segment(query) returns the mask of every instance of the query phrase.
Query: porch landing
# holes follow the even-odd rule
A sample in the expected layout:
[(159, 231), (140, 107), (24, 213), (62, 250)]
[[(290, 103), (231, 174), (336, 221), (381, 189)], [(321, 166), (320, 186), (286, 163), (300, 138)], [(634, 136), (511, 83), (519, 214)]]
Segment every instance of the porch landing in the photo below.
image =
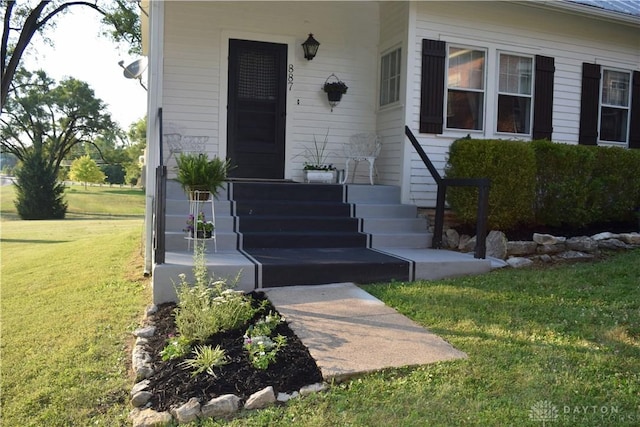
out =
[[(407, 281), (422, 280), (435, 280), (452, 277), (489, 273), (492, 267), (492, 260), (475, 259), (472, 254), (467, 254), (438, 249), (383, 248), (374, 250), (379, 253), (398, 257), (408, 262)], [(206, 253), (206, 260), (209, 271), (212, 276), (226, 278), (231, 284), (237, 276), (236, 289), (246, 291), (274, 288), (256, 283), (259, 277), (260, 265), (256, 265), (248, 256), (238, 250), (213, 253)], [(153, 298), (155, 304), (176, 300), (175, 288), (179, 283), (179, 274), (185, 274), (188, 280), (192, 281), (193, 253), (187, 250), (179, 252), (171, 252), (166, 254), (166, 263), (155, 267), (153, 274)], [(287, 286), (295, 286), (308, 285), (308, 283), (298, 282), (293, 275)], [(342, 262), (349, 262), (344, 258)]]

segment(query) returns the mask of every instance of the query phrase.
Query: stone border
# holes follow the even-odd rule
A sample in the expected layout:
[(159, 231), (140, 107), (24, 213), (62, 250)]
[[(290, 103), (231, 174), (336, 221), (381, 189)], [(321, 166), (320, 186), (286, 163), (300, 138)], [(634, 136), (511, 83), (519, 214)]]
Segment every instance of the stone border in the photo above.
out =
[[(508, 241), (504, 233), (493, 230), (487, 236), (486, 241), (487, 257), (505, 260), (507, 265), (517, 268), (531, 265), (536, 261), (547, 263), (562, 261), (591, 261), (604, 250), (627, 250), (640, 248), (640, 233), (636, 232), (622, 233), (603, 232), (590, 236), (571, 237), (555, 236), (548, 234), (534, 233), (531, 241)], [(443, 247), (464, 252), (473, 252), (476, 244), (476, 236), (459, 235), (455, 229), (449, 228), (443, 234)]]
[(297, 391), (290, 394), (280, 393), (276, 396), (272, 385), (253, 394), (243, 403), (241, 398), (232, 394), (221, 395), (203, 403), (196, 398), (192, 398), (180, 406), (169, 411), (159, 412), (152, 409), (149, 402), (153, 395), (148, 389), (150, 383), (149, 378), (154, 374), (153, 359), (147, 347), (150, 338), (155, 335), (156, 328), (153, 324), (153, 316), (158, 310), (157, 306), (151, 305), (146, 311), (142, 327), (136, 329), (133, 333), (136, 339), (132, 352), (132, 366), (137, 381), (130, 393), (131, 397), (130, 402), (134, 408), (129, 415), (133, 427), (146, 427), (167, 426), (173, 423), (184, 424), (200, 419), (213, 418), (231, 419), (242, 409), (249, 410), (263, 409), (277, 402), (284, 403), (291, 399), (323, 391), (329, 388), (327, 383), (317, 383), (306, 386)]

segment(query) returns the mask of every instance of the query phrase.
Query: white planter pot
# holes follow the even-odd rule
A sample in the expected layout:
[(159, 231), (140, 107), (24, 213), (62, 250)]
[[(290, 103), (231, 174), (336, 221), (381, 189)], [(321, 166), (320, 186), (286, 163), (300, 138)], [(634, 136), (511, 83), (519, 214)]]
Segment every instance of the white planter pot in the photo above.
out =
[(310, 183), (336, 183), (336, 171), (334, 170), (329, 171), (317, 170), (304, 170), (305, 182)]

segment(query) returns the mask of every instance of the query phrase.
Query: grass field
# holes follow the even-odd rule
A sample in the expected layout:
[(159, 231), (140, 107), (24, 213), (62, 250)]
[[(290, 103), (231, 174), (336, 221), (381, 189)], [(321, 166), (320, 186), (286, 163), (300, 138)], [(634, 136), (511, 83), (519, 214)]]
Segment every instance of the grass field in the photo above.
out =
[(0, 190), (2, 213), (2, 240), (0, 244), (2, 268), (1, 306), (2, 326), (1, 358), (2, 364), (2, 426), (113, 426), (126, 425), (128, 391), (131, 385), (128, 369), (129, 359), (130, 332), (138, 325), (143, 309), (149, 300), (148, 281), (142, 277), (143, 265), (141, 254), (144, 196), (142, 190), (74, 187), (68, 190), (69, 211), (67, 220), (45, 221), (19, 221), (12, 203), (13, 187), (4, 187)]
[[(426, 282), (368, 285), (365, 289), (467, 353), (468, 359), (372, 373), (332, 387), (329, 391), (257, 412), (244, 412), (233, 421), (206, 421), (192, 426), (518, 426), (640, 426), (640, 249), (591, 264), (575, 264), (542, 269), (504, 270), (481, 276)], [(120, 194), (104, 189), (77, 190), (69, 193), (69, 208), (74, 220), (20, 222), (5, 214), (7, 192), (2, 188), (2, 243), (2, 347), (2, 426), (126, 426), (127, 398), (132, 381), (128, 370), (130, 331), (135, 328), (150, 297), (146, 281), (141, 278), (140, 247), (143, 197), (135, 192)], [(115, 202), (123, 197), (133, 197), (132, 208), (113, 212)], [(84, 200), (99, 200), (93, 208), (99, 215), (82, 206)]]

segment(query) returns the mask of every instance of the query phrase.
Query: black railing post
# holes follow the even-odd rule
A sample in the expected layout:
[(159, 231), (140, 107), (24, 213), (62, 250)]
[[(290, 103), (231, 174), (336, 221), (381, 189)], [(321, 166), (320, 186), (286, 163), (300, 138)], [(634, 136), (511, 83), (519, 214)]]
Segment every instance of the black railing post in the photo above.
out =
[(478, 197), (477, 219), (476, 232), (476, 246), (474, 256), (476, 258), (482, 259), (486, 258), (486, 242), (487, 228), (488, 206), (488, 199), (490, 183), (488, 179), (483, 179), (478, 188), (479, 192)]
[(156, 192), (154, 217), (155, 221), (154, 234), (154, 246), (155, 254), (154, 258), (156, 264), (163, 264), (165, 261), (165, 232), (166, 226), (165, 222), (166, 214), (166, 166), (158, 166), (156, 169)]
[(432, 241), (432, 248), (439, 249), (442, 247), (442, 238), (444, 226), (444, 213), (446, 198), (446, 191), (449, 186), (477, 187), (479, 191), (478, 198), (476, 236), (477, 241), (475, 250), (474, 257), (484, 259), (486, 256), (486, 236), (488, 208), (488, 197), (490, 186), (490, 180), (486, 178), (472, 179), (442, 179), (437, 170), (424, 151), (408, 126), (405, 126), (405, 134), (409, 139), (417, 153), (433, 177), (437, 185), (437, 194), (434, 233)]
[(432, 243), (432, 248), (437, 249), (442, 249), (442, 240), (444, 228), (444, 215), (445, 205), (446, 191), (447, 187), (446, 184), (440, 183), (437, 187), (437, 196), (435, 217), (434, 232)]

